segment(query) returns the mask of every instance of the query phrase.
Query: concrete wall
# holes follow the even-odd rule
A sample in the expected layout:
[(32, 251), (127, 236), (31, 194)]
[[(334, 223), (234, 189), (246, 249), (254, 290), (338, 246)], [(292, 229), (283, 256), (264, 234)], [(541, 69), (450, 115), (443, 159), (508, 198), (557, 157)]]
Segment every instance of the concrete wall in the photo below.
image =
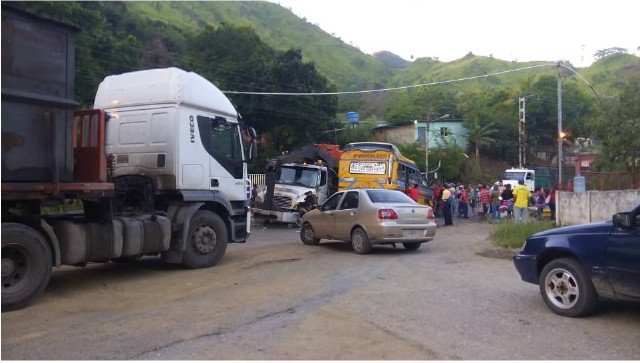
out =
[(640, 205), (640, 190), (637, 189), (633, 190), (595, 191), (590, 191), (579, 193), (557, 191), (556, 212), (556, 223), (559, 225), (571, 225), (610, 220), (615, 213), (629, 211)]
[(395, 127), (381, 128), (374, 130), (376, 136), (376, 140), (383, 142), (396, 143), (415, 143), (417, 137), (416, 128), (415, 124), (412, 123), (408, 125), (399, 126)]

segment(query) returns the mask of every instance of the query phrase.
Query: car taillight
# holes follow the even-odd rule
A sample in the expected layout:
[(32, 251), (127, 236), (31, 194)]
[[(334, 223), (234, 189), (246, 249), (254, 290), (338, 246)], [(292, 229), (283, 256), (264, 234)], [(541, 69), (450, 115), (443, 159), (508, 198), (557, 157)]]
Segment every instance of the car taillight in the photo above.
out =
[(428, 212), (427, 219), (435, 219), (434, 214), (432, 209), (429, 209)]
[(378, 218), (381, 219), (390, 219), (394, 220), (399, 218), (398, 217), (394, 209), (381, 209), (379, 210), (378, 211)]

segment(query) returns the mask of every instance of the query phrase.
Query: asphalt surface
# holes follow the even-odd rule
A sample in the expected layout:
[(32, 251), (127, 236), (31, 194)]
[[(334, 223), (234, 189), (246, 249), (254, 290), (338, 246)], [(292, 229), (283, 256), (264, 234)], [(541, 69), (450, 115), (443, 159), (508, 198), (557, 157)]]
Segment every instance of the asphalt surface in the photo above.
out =
[(520, 281), (511, 261), (500, 256), (488, 240), (489, 223), (457, 223), (452, 227), (439, 228), (435, 239), (416, 251), (407, 251), (402, 248), (380, 247), (368, 256), (355, 255), (344, 242), (325, 242), (318, 246), (305, 246), (299, 241), (297, 228), (255, 226), (250, 241), (244, 245), (230, 245), (219, 266), (203, 270), (186, 270), (149, 259), (130, 264), (103, 264), (55, 271), (50, 286), (42, 297), (23, 310), (2, 314), (2, 359), (569, 359), (640, 359), (640, 305), (604, 301), (596, 315), (578, 319), (565, 318), (552, 314), (541, 300), (537, 286)]

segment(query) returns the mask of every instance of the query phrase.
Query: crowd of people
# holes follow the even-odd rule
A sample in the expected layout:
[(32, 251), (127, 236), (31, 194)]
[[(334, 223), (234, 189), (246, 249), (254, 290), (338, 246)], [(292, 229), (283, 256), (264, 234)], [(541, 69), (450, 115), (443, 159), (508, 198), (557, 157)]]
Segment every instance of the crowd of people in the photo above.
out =
[(452, 183), (446, 185), (434, 184), (433, 188), (436, 202), (435, 212), (436, 216), (444, 217), (445, 225), (452, 225), (454, 214), (459, 218), (468, 219), (470, 214), (476, 214), (482, 219), (491, 218), (491, 222), (500, 222), (501, 214), (506, 212), (506, 218), (514, 219), (518, 222), (526, 222), (529, 218), (529, 206), (536, 206), (535, 219), (543, 219), (544, 207), (548, 206), (551, 213), (551, 220), (555, 220), (555, 213), (556, 187), (546, 191), (540, 187), (536, 187), (533, 193), (528, 187), (524, 185), (524, 180), (519, 180), (517, 185), (512, 188), (510, 184), (504, 185), (501, 181), (493, 185), (479, 184), (475, 187), (467, 185), (456, 185)]

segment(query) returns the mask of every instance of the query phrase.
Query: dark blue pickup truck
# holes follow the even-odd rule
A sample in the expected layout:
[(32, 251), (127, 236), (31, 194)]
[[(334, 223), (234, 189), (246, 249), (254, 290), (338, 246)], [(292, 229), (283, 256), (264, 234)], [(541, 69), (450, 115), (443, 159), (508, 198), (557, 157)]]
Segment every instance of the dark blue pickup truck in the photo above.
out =
[(596, 305), (599, 297), (612, 298), (622, 300), (640, 301), (640, 205), (631, 211), (614, 215), (612, 221), (602, 222), (554, 229), (534, 234), (527, 239), (520, 253), (513, 257), (515, 266), (524, 281), (539, 285), (543, 299), (550, 309), (558, 314), (571, 317), (585, 315), (591, 312)]

